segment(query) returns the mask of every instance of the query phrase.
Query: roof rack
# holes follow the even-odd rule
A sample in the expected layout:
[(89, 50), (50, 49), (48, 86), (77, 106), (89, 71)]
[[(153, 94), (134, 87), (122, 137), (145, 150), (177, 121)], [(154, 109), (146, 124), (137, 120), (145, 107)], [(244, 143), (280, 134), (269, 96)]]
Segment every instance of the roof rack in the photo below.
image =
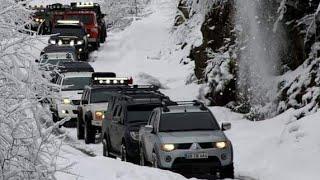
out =
[(70, 6), (68, 5), (64, 5), (60, 3), (53, 3), (55, 4), (47, 5), (46, 7), (47, 9), (52, 10), (63, 10), (70, 9)]
[(195, 100), (191, 101), (182, 101), (170, 102), (166, 104), (165, 102), (163, 105), (163, 110), (164, 112), (168, 112), (171, 110), (167, 107), (172, 106), (181, 106), (188, 105), (199, 106), (200, 110), (204, 110), (203, 111), (207, 110), (207, 108), (204, 103), (198, 100)]
[(98, 18), (103, 18), (103, 15), (101, 11), (100, 5), (98, 3), (88, 2), (71, 2), (70, 4), (71, 10), (75, 10), (86, 11), (90, 10), (91, 11), (95, 11), (95, 13), (100, 17)]
[(93, 68), (89, 63), (85, 62), (63, 62), (58, 69), (59, 74), (60, 73), (73, 72), (94, 72), (94, 69)]

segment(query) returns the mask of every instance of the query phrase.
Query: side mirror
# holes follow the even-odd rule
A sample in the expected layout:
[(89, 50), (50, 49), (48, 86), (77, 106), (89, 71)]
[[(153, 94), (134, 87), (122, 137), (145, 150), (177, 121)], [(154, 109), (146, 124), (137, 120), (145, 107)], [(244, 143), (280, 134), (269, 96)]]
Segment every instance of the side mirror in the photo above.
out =
[(39, 59), (36, 59), (35, 61), (36, 63), (40, 63)]
[(88, 104), (88, 100), (82, 100), (82, 102), (81, 103), (85, 105)]
[(147, 125), (144, 127), (146, 132), (151, 133), (155, 130), (154, 129), (153, 126), (149, 125)]
[(230, 130), (231, 128), (231, 123), (222, 123), (222, 131)]

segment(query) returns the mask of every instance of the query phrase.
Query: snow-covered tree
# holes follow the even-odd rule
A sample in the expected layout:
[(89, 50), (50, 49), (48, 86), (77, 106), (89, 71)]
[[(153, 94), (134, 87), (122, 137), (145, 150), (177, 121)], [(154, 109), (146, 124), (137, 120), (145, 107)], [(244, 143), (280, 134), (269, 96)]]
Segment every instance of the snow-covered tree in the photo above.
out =
[(39, 42), (37, 36), (30, 35), (25, 28), (30, 20), (30, 11), (23, 6), (24, 2), (12, 0), (2, 0), (0, 4), (0, 103), (0, 179), (6, 180), (9, 179), (54, 179), (54, 173), (58, 170), (55, 162), (59, 153), (59, 149), (61, 142), (53, 135), (54, 127), (49, 112), (38, 103), (50, 95), (50, 85), (46, 79), (44, 79), (34, 63), (34, 56), (30, 53), (33, 46)]
[(100, 0), (100, 3), (107, 15), (106, 20), (108, 23), (113, 25), (113, 28), (118, 28), (122, 29), (132, 22), (133, 19), (142, 16), (142, 11), (146, 4), (150, 2), (150, 0)]

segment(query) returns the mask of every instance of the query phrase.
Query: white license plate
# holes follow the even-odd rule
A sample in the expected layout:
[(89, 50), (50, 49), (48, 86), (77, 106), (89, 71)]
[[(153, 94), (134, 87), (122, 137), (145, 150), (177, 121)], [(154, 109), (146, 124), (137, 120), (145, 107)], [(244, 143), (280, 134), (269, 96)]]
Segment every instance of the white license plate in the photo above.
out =
[(188, 159), (207, 159), (208, 157), (208, 153), (193, 153), (191, 154), (187, 154), (186, 157)]

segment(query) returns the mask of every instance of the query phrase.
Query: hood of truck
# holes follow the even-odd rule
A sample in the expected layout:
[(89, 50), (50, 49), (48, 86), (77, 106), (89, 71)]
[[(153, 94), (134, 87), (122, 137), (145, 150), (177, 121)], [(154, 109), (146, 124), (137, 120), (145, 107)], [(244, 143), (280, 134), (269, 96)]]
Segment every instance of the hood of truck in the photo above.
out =
[(171, 143), (175, 144), (184, 143), (193, 143), (208, 142), (212, 142), (223, 141), (227, 140), (227, 139), (223, 132), (219, 130), (215, 130), (217, 131), (195, 131), (175, 132), (161, 132), (159, 133), (159, 137), (163, 144), (164, 143)]
[(82, 96), (83, 90), (79, 90), (75, 91), (61, 91), (62, 98), (69, 98), (71, 100), (80, 100)]

